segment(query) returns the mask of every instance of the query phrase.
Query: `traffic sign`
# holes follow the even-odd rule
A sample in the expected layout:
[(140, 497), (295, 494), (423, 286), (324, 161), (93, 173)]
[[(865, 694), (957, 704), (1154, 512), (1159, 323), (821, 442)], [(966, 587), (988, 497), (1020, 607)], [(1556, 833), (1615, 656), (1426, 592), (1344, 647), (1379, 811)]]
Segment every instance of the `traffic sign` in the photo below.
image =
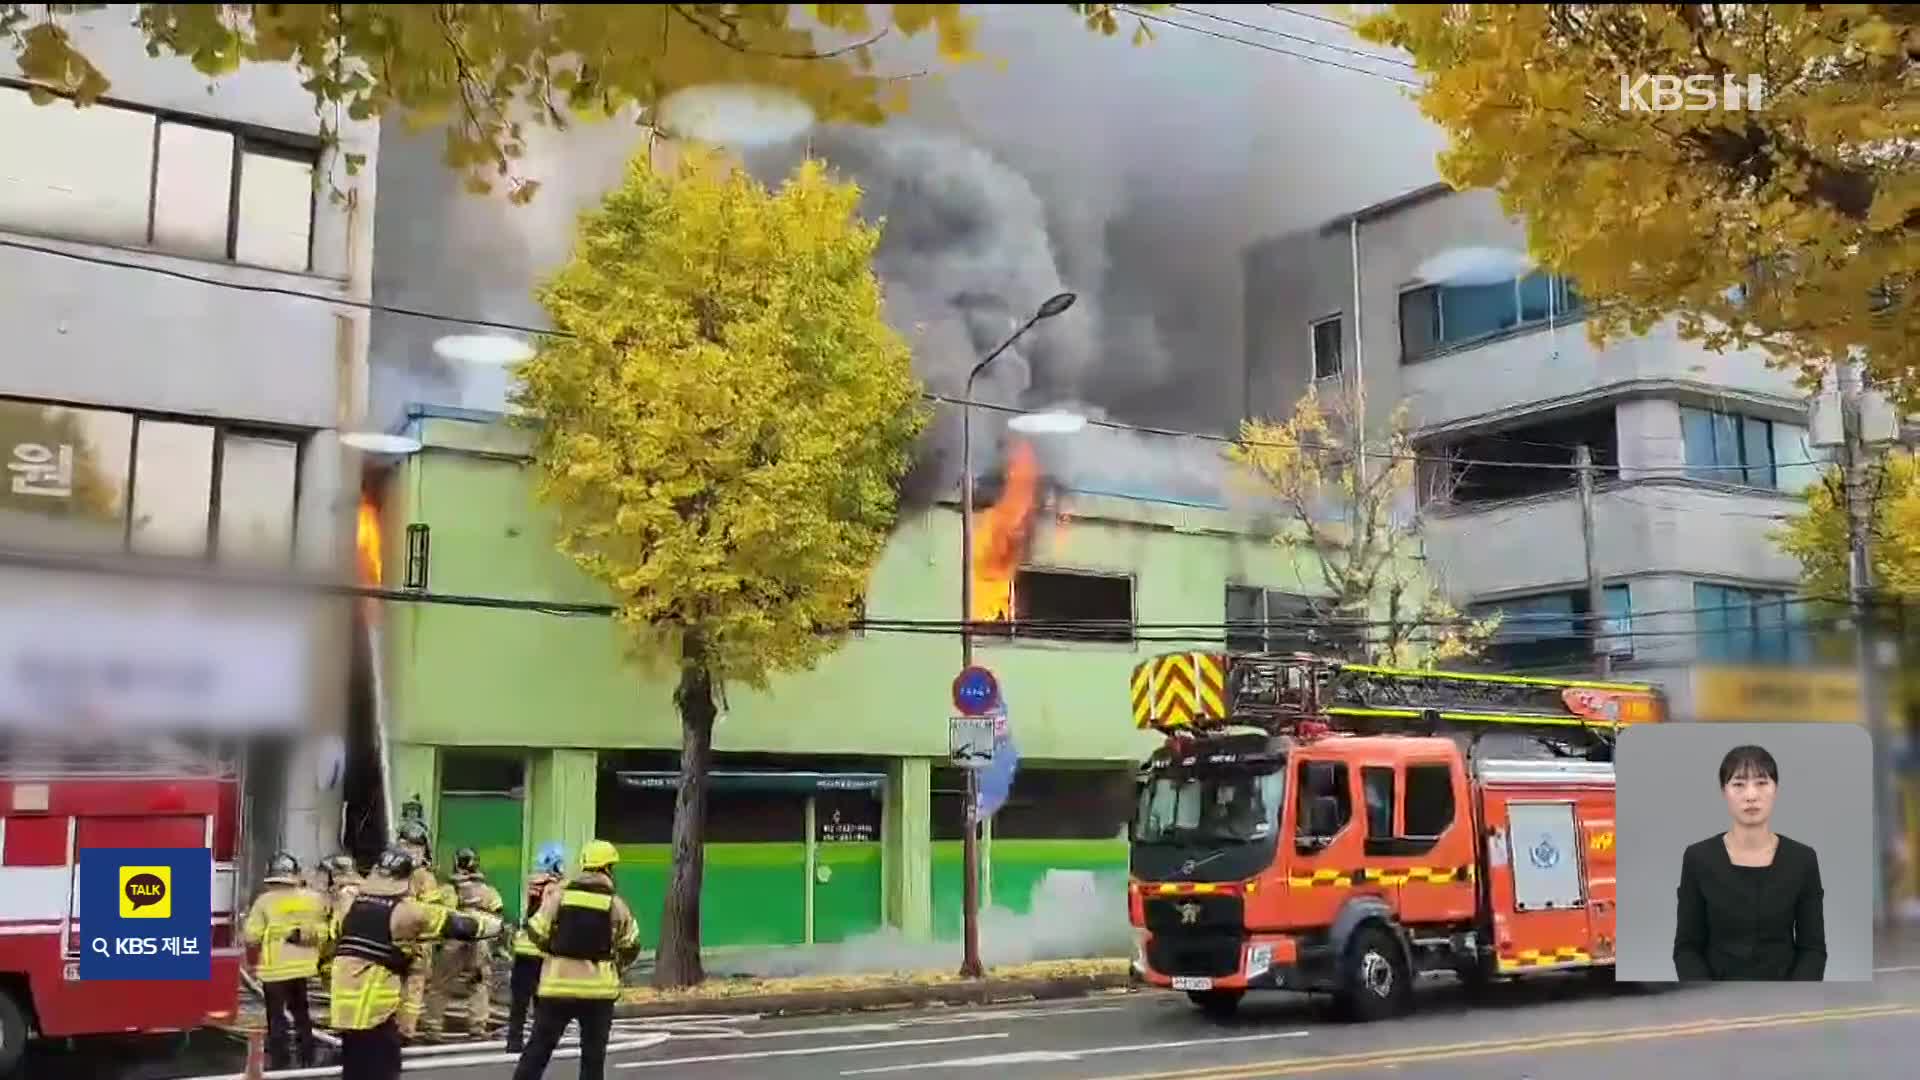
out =
[(996, 737), (996, 718), (991, 716), (961, 716), (950, 718), (949, 739), (950, 757), (954, 764), (966, 769), (977, 770), (985, 769), (993, 760)]
[(952, 688), (952, 699), (957, 711), (966, 716), (981, 716), (990, 713), (999, 705), (1000, 691), (996, 677), (987, 669), (977, 665), (964, 668), (955, 679)]

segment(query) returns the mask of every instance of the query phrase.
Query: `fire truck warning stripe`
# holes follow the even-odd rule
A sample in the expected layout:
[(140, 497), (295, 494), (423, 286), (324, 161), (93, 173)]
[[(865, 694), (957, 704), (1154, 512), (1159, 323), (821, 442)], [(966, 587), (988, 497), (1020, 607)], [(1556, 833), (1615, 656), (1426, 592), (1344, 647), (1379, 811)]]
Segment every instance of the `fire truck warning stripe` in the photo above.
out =
[(1499, 957), (1498, 966), (1503, 971), (1566, 965), (1591, 964), (1593, 957), (1587, 950), (1571, 947), (1563, 947), (1551, 950), (1525, 950), (1512, 957)]
[(1289, 877), (1289, 885), (1296, 888), (1329, 887), (1350, 887), (1357, 884), (1402, 885), (1410, 883), (1447, 884), (1475, 880), (1475, 869), (1471, 866), (1452, 868), (1428, 867), (1396, 868), (1364, 868), (1357, 871), (1317, 870), (1311, 875), (1294, 875)]
[(1475, 682), (1538, 686), (1551, 688), (1566, 687), (1627, 692), (1649, 693), (1656, 689), (1650, 684), (1644, 684), (1586, 681), (1475, 673), (1390, 668), (1370, 665), (1344, 664), (1340, 668), (1345, 671), (1426, 679), (1435, 678)]
[(1227, 716), (1224, 686), (1224, 667), (1223, 658), (1215, 654), (1195, 653), (1193, 657), (1197, 688), (1198, 708), (1201, 713), (1212, 718), (1223, 719)]

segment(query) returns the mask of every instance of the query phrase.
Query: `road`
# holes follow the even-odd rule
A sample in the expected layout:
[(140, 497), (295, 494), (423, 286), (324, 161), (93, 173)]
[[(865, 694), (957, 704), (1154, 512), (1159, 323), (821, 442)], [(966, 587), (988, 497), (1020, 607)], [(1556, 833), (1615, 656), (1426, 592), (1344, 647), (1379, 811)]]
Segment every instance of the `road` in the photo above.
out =
[[(1499, 985), (1477, 999), (1444, 981), (1424, 990), (1417, 1014), (1392, 1023), (1362, 1026), (1341, 1023), (1311, 1001), (1284, 996), (1250, 1001), (1234, 1021), (1210, 1022), (1191, 1009), (1182, 996), (1156, 992), (1119, 993), (1060, 1003), (768, 1020), (730, 1018), (624, 1022), (617, 1039), (648, 1031), (672, 1036), (653, 1048), (615, 1055), (608, 1075), (626, 1080), (782, 1080), (1028, 1078), (1043, 1080), (1250, 1080), (1303, 1076), (1471, 1080), (1616, 1080), (1623, 1076), (1701, 1076), (1723, 1071), (1750, 1080), (1836, 1075), (1867, 1079), (1911, 1074), (1913, 1046), (1920, 1045), (1920, 963), (1881, 969), (1873, 983), (1625, 988), (1602, 988), (1577, 977)], [(506, 1080), (511, 1063), (502, 1061), (407, 1072), (436, 1080)], [(574, 1080), (573, 1062), (555, 1061), (547, 1076)]]

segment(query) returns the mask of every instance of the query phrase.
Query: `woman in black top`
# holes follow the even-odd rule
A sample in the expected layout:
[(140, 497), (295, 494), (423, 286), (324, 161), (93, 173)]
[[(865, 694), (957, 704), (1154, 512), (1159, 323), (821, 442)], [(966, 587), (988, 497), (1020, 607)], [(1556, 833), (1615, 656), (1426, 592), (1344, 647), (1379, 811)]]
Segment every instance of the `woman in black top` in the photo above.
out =
[(1822, 888), (1816, 852), (1811, 847), (1773, 832), (1769, 825), (1780, 779), (1776, 760), (1762, 747), (1747, 745), (1729, 751), (1720, 765), (1719, 778), (1733, 822), (1728, 832), (1691, 844), (1683, 855), (1673, 955), (1679, 980), (1823, 981), (1826, 956)]

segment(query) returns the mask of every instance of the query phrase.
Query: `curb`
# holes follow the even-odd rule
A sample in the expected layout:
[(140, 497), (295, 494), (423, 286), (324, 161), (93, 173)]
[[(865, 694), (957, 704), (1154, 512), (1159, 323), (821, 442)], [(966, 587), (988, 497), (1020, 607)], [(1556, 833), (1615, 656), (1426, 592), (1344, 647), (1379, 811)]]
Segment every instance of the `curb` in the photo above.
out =
[(858, 990), (838, 990), (696, 998), (620, 1004), (614, 1014), (620, 1018), (657, 1018), (689, 1013), (734, 1015), (789, 1016), (932, 1005), (977, 1005), (1028, 1000), (1054, 1000), (1076, 998), (1099, 992), (1128, 989), (1130, 972), (1106, 975), (1018, 979), (994, 978), (925, 986), (905, 984)]

